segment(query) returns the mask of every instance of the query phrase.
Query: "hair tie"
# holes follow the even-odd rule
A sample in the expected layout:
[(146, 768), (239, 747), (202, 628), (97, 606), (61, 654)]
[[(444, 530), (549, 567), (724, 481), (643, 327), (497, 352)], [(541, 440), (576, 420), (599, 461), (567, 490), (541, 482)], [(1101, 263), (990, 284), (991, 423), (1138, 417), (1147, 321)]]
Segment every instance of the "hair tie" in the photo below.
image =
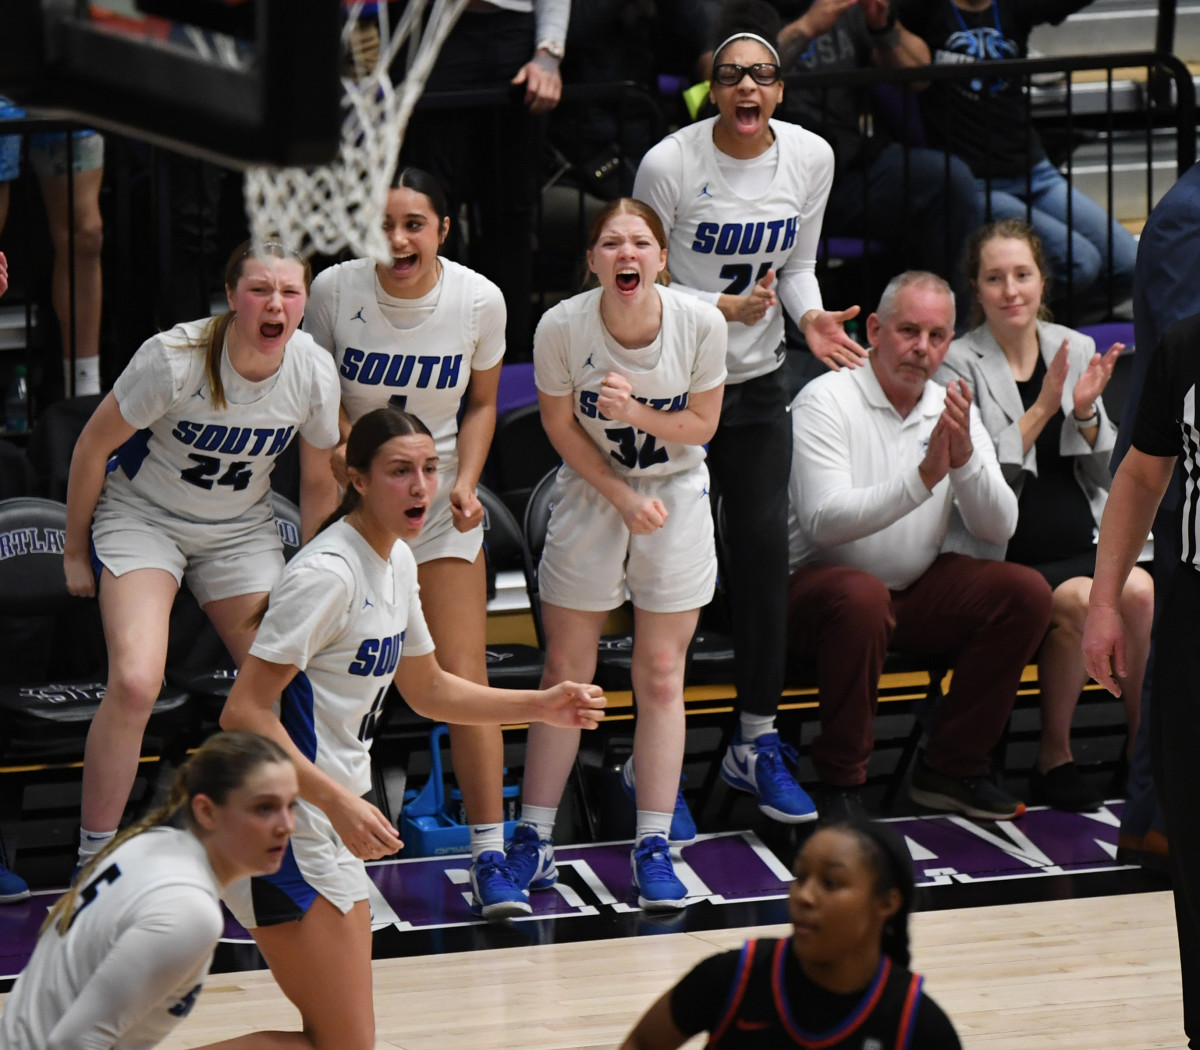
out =
[(748, 32), (736, 32), (723, 41), (713, 52), (715, 61), (716, 56), (733, 41), (741, 39), (749, 39), (760, 43), (768, 49), (773, 57), (776, 65), (780, 64), (780, 57), (776, 47), (763, 37), (755, 33)]

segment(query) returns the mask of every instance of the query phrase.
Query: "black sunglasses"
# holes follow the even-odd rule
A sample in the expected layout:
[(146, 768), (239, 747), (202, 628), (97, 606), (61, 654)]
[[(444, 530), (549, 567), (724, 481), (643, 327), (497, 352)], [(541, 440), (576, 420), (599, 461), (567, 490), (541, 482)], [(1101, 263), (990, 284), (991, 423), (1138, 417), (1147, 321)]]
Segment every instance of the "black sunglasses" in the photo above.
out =
[(779, 66), (773, 63), (757, 63), (750, 66), (746, 66), (735, 64), (721, 64), (714, 67), (713, 74), (713, 79), (718, 83), (725, 86), (734, 86), (740, 83), (745, 75), (749, 74), (755, 83), (765, 86), (778, 82), (781, 78)]

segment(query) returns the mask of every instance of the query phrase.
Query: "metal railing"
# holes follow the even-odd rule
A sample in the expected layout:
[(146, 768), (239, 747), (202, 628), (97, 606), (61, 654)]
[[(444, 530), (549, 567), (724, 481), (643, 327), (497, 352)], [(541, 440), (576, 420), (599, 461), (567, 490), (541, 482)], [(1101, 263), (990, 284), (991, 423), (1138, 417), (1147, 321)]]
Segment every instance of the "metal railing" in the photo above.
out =
[[(942, 154), (944, 178), (949, 182), (952, 149), (903, 138), (906, 131), (921, 129), (919, 94), (945, 84), (977, 79), (1014, 81), (1022, 86), (1025, 122), (1043, 133), (1054, 129), (1067, 144), (1059, 165), (1070, 189), (1076, 186), (1075, 152), (1080, 138), (1091, 137), (1102, 151), (1104, 183), (1101, 204), (1111, 218), (1120, 219), (1115, 207), (1114, 177), (1140, 178), (1145, 201), (1139, 217), (1147, 216), (1159, 196), (1196, 160), (1196, 106), (1193, 80), (1186, 66), (1174, 56), (1145, 51), (942, 65), (902, 69), (867, 68), (855, 71), (793, 74), (786, 78), (787, 90), (825, 95), (831, 88), (859, 90), (866, 96), (883, 87), (894, 89), (899, 98), (898, 134), (871, 121), (872, 101), (863, 97), (864, 136), (889, 135), (906, 148), (906, 162), (913, 148), (932, 149)], [(866, 307), (891, 274), (874, 272), (882, 265), (904, 268), (905, 260), (874, 252), (875, 244), (860, 245), (862, 305)], [(989, 147), (991, 95), (984, 91), (981, 104), (985, 154)], [(1064, 323), (1077, 323), (1076, 304), (1068, 275)], [(1099, 83), (1079, 83), (1074, 76), (1087, 71), (1103, 75)], [(1141, 161), (1116, 163), (1115, 152), (1120, 149), (1127, 158), (1137, 148)], [(1072, 239), (1067, 238), (1067, 273), (1073, 272)], [(1107, 272), (1112, 270), (1112, 233), (1107, 243)], [(1069, 230), (1074, 228), (1069, 199), (1067, 213), (1061, 217)], [(1110, 279), (1106, 306), (1110, 314), (1114, 306)], [(1027, 173), (1032, 166), (1032, 146), (1027, 138)], [(1166, 161), (1171, 170), (1159, 181), (1155, 177)], [(1129, 71), (1144, 71), (1144, 79), (1130, 80)], [(905, 201), (911, 197), (905, 163)], [(955, 128), (949, 125), (945, 138), (952, 144)], [(826, 241), (840, 233), (826, 226)], [(990, 195), (992, 178), (983, 178)], [(826, 266), (837, 260), (826, 255)], [(1025, 180), (1027, 198), (1031, 179)]]
[[(899, 91), (901, 121), (915, 120), (919, 102), (913, 86), (984, 76), (1016, 79), (1025, 87), (1025, 118), (1040, 129), (1057, 128), (1071, 145), (1078, 135), (1090, 136), (1095, 173), (1103, 182), (1098, 197), (1110, 215), (1116, 213), (1114, 179), (1135, 185), (1139, 212), (1147, 214), (1159, 195), (1196, 159), (1195, 94), (1191, 74), (1176, 57), (1154, 52), (1127, 53), (1005, 61), (981, 64), (790, 75), (786, 89), (813, 92), (848, 87), (868, 93), (885, 84)], [(605, 196), (630, 192), (641, 151), (667, 132), (663, 101), (641, 84), (567, 85), (554, 122), (542, 121), (537, 166), (540, 177), (533, 232), (536, 246), (531, 322), (556, 298), (578, 291), (589, 221)], [(105, 204), (116, 216), (106, 214), (105, 285), (106, 331), (119, 333), (114, 361), (106, 362), (105, 373), (113, 376), (154, 327), (183, 318), (148, 319), (144, 304), (130, 302), (127, 290), (139, 282), (161, 287), (167, 276), (134, 247), (134, 232), (160, 246), (169, 233), (163, 222), (173, 206), (161, 158), (174, 156), (153, 146), (109, 149)], [(559, 148), (555, 127), (577, 121), (588, 109), (598, 107), (610, 115), (612, 135), (606, 151), (582, 157)], [(496, 89), (424, 96), (419, 108), (448, 112), (520, 104), (509, 90)], [(905, 259), (864, 254), (857, 261), (864, 310), (871, 305), (870, 291), (892, 275), (871, 268), (905, 266)], [(72, 130), (75, 126), (55, 120), (0, 120), (0, 135)], [(199, 207), (194, 219), (194, 242), (212, 246), (218, 221), (216, 208)], [(220, 285), (218, 267), (229, 244), (202, 252), (210, 290)], [(148, 193), (151, 229), (139, 229), (129, 198)], [(1068, 183), (1075, 186), (1083, 168), (1068, 146), (1060, 163)], [(68, 317), (67, 355), (74, 354), (74, 309)], [(1097, 83), (1081, 84), (1073, 77), (1086, 71), (1100, 75)], [(836, 257), (825, 257), (823, 279), (832, 279)], [(26, 325), (33, 327), (32, 296), (26, 295)], [(10, 216), (10, 235), (20, 235), (21, 217)], [(869, 119), (864, 122), (864, 135), (884, 133)], [(527, 355), (529, 347), (512, 347), (514, 359)], [(1136, 80), (1118, 71), (1138, 70)], [(521, 303), (508, 303), (509, 311), (523, 308)]]

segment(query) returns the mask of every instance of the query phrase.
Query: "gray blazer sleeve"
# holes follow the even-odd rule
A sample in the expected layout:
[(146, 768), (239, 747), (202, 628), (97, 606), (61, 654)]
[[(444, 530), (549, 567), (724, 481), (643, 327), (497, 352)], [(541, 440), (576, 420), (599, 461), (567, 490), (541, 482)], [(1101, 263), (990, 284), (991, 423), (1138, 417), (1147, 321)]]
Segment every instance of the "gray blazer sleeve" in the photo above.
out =
[[(954, 342), (936, 379), (942, 383), (954, 378), (967, 380), (985, 427), (994, 443), (1003, 474), (1019, 498), (1026, 472), (1037, 476), (1036, 444), (1025, 453), (1018, 423), (1025, 410), (1007, 360), (985, 324)], [(1101, 397), (1096, 403), (1100, 426), (1094, 447), (1089, 445), (1073, 421), (1073, 388), (1096, 351), (1093, 339), (1063, 326), (1039, 322), (1038, 329), (1040, 351), (1048, 366), (1065, 338), (1068, 343), (1069, 368), (1062, 395), (1062, 407), (1066, 421), (1061, 429), (1059, 455), (1072, 458), (1074, 476), (1087, 500), (1095, 523), (1099, 525), (1111, 480), (1107, 465), (1117, 431), (1107, 414)], [(979, 544), (954, 517), (943, 549), (984, 557), (1004, 557), (1004, 547)]]

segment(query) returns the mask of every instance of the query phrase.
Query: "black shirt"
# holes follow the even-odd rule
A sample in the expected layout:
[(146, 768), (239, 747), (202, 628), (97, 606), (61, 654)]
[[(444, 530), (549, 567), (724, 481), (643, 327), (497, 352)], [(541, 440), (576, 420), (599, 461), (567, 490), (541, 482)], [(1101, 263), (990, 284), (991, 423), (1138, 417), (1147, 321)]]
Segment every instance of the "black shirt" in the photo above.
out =
[[(930, 140), (964, 158), (977, 177), (1021, 175), (1046, 156), (1038, 136), (1028, 119), (1022, 82), (980, 75), (971, 79), (933, 82), (922, 98), (922, 110)], [(1058, 24), (1070, 14), (1088, 5), (1092, 0), (994, 0), (989, 7), (977, 12), (963, 11), (951, 0), (900, 0), (899, 17), (904, 25), (928, 44), (934, 64), (971, 63), (1027, 57), (1029, 35), (1036, 24)]]
[[(1019, 499), (1018, 525), (1007, 547), (1007, 561), (1036, 566), (1043, 563), (1069, 558), (1092, 551), (1095, 525), (1089, 503), (1075, 476), (1073, 458), (1061, 456), (1061, 430), (1066, 421), (1061, 407), (1044, 427), (1035, 442), (1037, 474), (1027, 473), (1024, 478)], [(1028, 380), (1016, 382), (1024, 409), (1030, 409), (1039, 397), (1047, 369), (1044, 359), (1039, 353), (1033, 373)]]
[(1181, 457), (1180, 466), (1183, 479), (1182, 538), (1181, 561), (1200, 569), (1200, 494), (1197, 489), (1200, 478), (1200, 419), (1197, 412), (1197, 386), (1200, 379), (1200, 314), (1177, 322), (1168, 328), (1150, 360), (1132, 436), (1132, 445), (1145, 454), (1158, 457)]
[[(797, 1044), (781, 1017), (774, 995), (774, 979), (778, 976), (788, 1022), (811, 1041), (815, 1039), (830, 1050), (856, 1050), (881, 1043), (890, 1050), (896, 1046), (901, 1027), (912, 1033), (906, 1044), (914, 1050), (961, 1050), (961, 1044), (949, 1019), (933, 1000), (919, 992), (919, 978), (883, 959), (878, 977), (868, 987), (849, 995), (830, 992), (808, 978), (787, 941), (762, 940), (748, 943), (741, 951), (730, 951), (704, 959), (680, 981), (671, 994), (671, 1014), (676, 1027), (688, 1037), (703, 1030), (713, 1033), (715, 1047), (779, 1047)], [(751, 956), (744, 992), (737, 1003), (735, 995), (746, 956)], [(905, 1016), (905, 1005), (915, 998), (915, 1014)], [(837, 1038), (838, 1028), (845, 1028), (842, 1038)]]
[[(867, 138), (862, 129), (862, 117), (872, 110), (870, 88), (865, 86), (851, 87), (834, 85), (807, 89), (797, 83), (789, 83), (777, 115), (821, 135), (834, 149), (836, 172), (871, 164), (890, 140), (879, 133)], [(842, 13), (828, 32), (816, 38), (784, 70), (785, 74), (853, 71), (873, 64), (874, 47), (861, 9), (855, 5)]]

